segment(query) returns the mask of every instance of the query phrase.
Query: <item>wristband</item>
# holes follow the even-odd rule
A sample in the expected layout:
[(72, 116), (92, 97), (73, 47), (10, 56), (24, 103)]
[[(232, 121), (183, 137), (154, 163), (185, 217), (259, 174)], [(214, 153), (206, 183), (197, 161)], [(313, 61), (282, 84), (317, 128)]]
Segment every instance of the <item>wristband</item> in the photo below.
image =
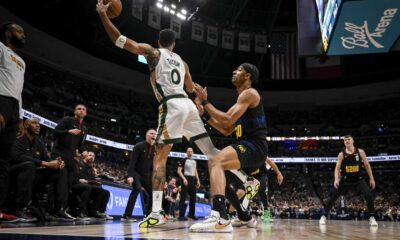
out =
[(123, 35), (120, 35), (117, 39), (115, 43), (116, 46), (123, 49), (125, 44), (127, 40), (127, 37)]
[(204, 106), (209, 103), (206, 99), (202, 101), (201, 100), (201, 105)]
[(211, 117), (205, 110), (203, 114), (201, 117), (202, 120), (207, 123), (211, 118)]

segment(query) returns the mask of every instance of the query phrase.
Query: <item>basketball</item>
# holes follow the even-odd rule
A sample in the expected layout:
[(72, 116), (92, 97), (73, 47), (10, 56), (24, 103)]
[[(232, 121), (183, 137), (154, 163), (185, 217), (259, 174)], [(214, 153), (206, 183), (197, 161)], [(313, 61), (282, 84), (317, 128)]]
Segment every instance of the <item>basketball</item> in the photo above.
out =
[(122, 9), (122, 4), (120, 0), (107, 0), (103, 0), (103, 4), (105, 5), (109, 3), (111, 1), (111, 5), (109, 7), (107, 11), (107, 16), (111, 19), (118, 17), (121, 13)]

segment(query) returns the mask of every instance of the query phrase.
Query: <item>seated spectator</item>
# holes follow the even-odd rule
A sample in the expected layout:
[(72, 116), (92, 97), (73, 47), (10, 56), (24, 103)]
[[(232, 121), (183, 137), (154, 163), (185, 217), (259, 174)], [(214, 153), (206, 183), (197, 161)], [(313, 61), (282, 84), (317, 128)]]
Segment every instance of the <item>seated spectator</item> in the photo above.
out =
[(175, 217), (175, 212), (177, 209), (177, 208), (179, 189), (176, 185), (176, 178), (172, 177), (169, 181), (164, 190), (164, 202), (165, 206), (164, 208), (167, 215), (170, 219), (174, 219)]
[(87, 211), (88, 216), (98, 218), (102, 218), (108, 220), (112, 220), (112, 217), (106, 214), (106, 207), (110, 197), (110, 191), (106, 190), (101, 187), (101, 182), (97, 181), (95, 176), (94, 169), (92, 165), (95, 159), (95, 155), (94, 152), (88, 152), (83, 160), (83, 161), (78, 164), (79, 169), (77, 174), (78, 180), (77, 184), (73, 185), (73, 189), (79, 188), (82, 189), (84, 197), (79, 204), (79, 210), (78, 214), (85, 219)]
[(38, 136), (40, 132), (40, 124), (37, 118), (32, 118), (25, 121), (24, 126), (24, 132), (21, 136), (17, 138), (12, 151), (12, 163), (10, 168), (11, 176), (16, 177), (16, 195), (17, 215), (26, 222), (31, 222), (37, 220), (27, 213), (27, 208), (32, 199), (32, 192), (38, 192), (46, 187), (47, 184), (53, 183), (55, 192), (55, 202), (53, 212), (54, 217), (60, 220), (67, 221), (73, 221), (73, 218), (65, 212), (68, 197), (67, 186), (67, 176), (64, 163), (60, 158), (51, 160), (44, 144)]

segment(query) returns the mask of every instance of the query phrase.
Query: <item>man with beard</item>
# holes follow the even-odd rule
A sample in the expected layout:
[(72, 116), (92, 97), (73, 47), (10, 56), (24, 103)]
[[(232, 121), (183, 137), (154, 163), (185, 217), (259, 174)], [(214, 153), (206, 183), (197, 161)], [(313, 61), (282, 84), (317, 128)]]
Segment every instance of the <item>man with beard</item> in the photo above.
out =
[(66, 188), (67, 177), (67, 173), (64, 167), (64, 161), (60, 158), (51, 160), (44, 144), (39, 137), (40, 131), (40, 125), (39, 120), (35, 118), (25, 120), (23, 134), (16, 139), (12, 153), (12, 161), (10, 171), (12, 176), (16, 181), (16, 193), (17, 215), (21, 220), (21, 222), (31, 222), (36, 220), (27, 213), (27, 207), (32, 198), (32, 193), (44, 189), (47, 184), (54, 183), (55, 199), (55, 209), (53, 209), (54, 215), (57, 219), (61, 220), (66, 219), (68, 222), (69, 218), (62, 210), (66, 207), (68, 198), (68, 192)]
[(15, 23), (7, 23), (2, 26), (0, 32), (0, 90), (0, 222), (14, 222), (18, 221), (18, 217), (2, 212), (8, 189), (8, 177), (9, 179), (8, 169), (10, 162), (10, 157), (12, 146), (15, 140), (19, 123), (22, 118), (22, 113), (21, 109), (22, 103), (22, 99), (21, 95), (24, 83), (25, 63), (21, 57), (15, 52), (24, 46), (26, 36), (23, 28)]

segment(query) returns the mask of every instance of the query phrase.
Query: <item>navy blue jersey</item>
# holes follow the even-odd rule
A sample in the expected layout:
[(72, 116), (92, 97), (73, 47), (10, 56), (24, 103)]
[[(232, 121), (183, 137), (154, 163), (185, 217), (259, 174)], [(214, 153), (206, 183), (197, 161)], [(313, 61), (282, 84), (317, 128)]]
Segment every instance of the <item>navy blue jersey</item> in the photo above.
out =
[(267, 135), (267, 122), (263, 107), (262, 100), (260, 94), (260, 101), (258, 105), (254, 108), (248, 108), (242, 116), (237, 121), (235, 125), (235, 130), (236, 136), (238, 140), (247, 139), (266, 139)]

